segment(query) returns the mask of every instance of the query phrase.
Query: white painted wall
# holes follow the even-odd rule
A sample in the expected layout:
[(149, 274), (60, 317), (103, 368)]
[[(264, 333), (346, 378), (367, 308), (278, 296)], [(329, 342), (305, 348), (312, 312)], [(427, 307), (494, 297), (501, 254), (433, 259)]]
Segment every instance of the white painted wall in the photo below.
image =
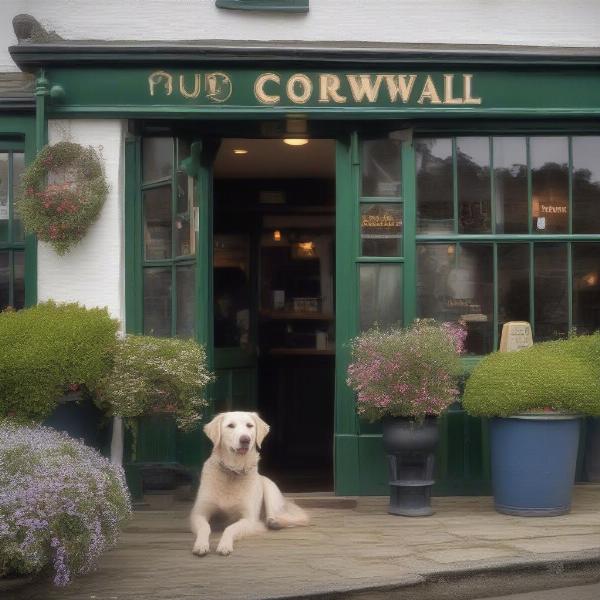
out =
[(16, 69), (6, 48), (16, 42), (11, 23), (12, 17), (19, 13), (30, 13), (48, 28), (68, 39), (141, 40), (196, 40), (201, 39), (355, 41), (416, 43), (485, 44), (594, 47), (600, 44), (600, 2), (596, 0), (310, 0), (310, 12), (306, 14), (286, 14), (254, 13), (216, 9), (214, 0), (57, 0), (0, 0), (0, 71)]
[(50, 144), (65, 140), (92, 146), (99, 150), (104, 162), (105, 173), (110, 187), (109, 194), (98, 221), (93, 225), (80, 243), (73, 247), (68, 254), (59, 257), (50, 246), (42, 242), (38, 243), (38, 293), (39, 301), (51, 299), (64, 302), (78, 302), (88, 307), (107, 307), (111, 315), (124, 322), (124, 208), (123, 204), (124, 188), (123, 162), (125, 122), (116, 120), (50, 120), (49, 125), (49, 140)]

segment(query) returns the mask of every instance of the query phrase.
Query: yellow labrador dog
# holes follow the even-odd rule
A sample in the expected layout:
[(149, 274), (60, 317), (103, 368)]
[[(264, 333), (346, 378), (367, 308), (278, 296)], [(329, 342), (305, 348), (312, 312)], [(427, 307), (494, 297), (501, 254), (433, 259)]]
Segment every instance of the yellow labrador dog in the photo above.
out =
[(195, 503), (190, 516), (192, 531), (196, 537), (192, 552), (201, 557), (209, 552), (210, 518), (217, 514), (223, 514), (232, 523), (224, 530), (216, 551), (223, 556), (232, 553), (234, 540), (263, 531), (268, 527), (272, 529), (308, 525), (308, 518), (305, 512), (292, 502), (285, 499), (275, 483), (258, 473), (259, 454), (257, 450), (269, 431), (269, 426), (254, 412), (227, 412), (218, 415), (204, 427), (204, 431), (213, 444), (213, 452), (203, 466), (200, 485)]

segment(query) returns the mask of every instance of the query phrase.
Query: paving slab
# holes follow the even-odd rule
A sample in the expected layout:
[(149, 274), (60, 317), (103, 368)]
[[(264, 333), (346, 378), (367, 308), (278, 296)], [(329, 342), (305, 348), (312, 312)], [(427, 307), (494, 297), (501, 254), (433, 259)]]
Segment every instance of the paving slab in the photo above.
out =
[[(386, 498), (356, 498), (328, 506), (326, 498), (312, 502), (310, 527), (270, 532), (239, 541), (229, 558), (211, 554), (202, 558), (191, 555), (192, 537), (188, 529), (188, 504), (179, 503), (169, 511), (136, 511), (117, 547), (104, 556), (96, 572), (80, 578), (67, 588), (56, 589), (43, 582), (32, 586), (14, 600), (247, 600), (297, 598), (394, 598), (411, 599), (476, 598), (479, 591), (489, 589), (488, 595), (530, 589), (535, 581), (538, 588), (600, 581), (600, 486), (577, 486), (572, 513), (561, 517), (523, 518), (496, 514), (490, 498), (433, 498), (434, 516), (414, 519), (388, 515)], [(211, 547), (215, 550), (218, 534), (211, 535)]]

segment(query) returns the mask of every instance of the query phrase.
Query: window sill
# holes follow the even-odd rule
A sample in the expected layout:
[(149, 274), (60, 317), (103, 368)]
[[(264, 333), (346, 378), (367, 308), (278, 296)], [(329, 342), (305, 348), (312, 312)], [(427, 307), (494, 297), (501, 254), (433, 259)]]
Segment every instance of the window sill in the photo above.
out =
[(309, 11), (309, 0), (216, 0), (216, 4), (217, 8), (234, 10), (257, 11), (281, 12), (296, 13), (305, 13)]

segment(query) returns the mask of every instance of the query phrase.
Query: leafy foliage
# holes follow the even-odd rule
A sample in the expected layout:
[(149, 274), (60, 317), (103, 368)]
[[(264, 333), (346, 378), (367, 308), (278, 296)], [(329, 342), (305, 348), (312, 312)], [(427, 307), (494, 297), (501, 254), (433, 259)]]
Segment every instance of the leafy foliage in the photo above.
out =
[(4, 422), (0, 427), (0, 576), (38, 573), (47, 569), (53, 572), (55, 585), (67, 585), (74, 575), (86, 573), (93, 569), (102, 553), (116, 543), (121, 526), (131, 513), (131, 505), (121, 468), (112, 464), (92, 449), (62, 433), (43, 427), (21, 427)]
[(202, 392), (213, 378), (207, 367), (206, 354), (203, 347), (191, 340), (129, 335), (118, 342), (113, 369), (103, 379), (97, 390), (100, 404), (107, 412), (124, 417), (130, 418), (153, 412), (170, 412), (174, 414), (180, 429), (190, 429), (202, 418), (202, 410), (207, 404)]
[(0, 313), (0, 418), (11, 417), (23, 421), (41, 421), (51, 413), (60, 397), (72, 386), (83, 386), (92, 391), (99, 381), (111, 368), (113, 354), (116, 344), (117, 321), (110, 318), (106, 309), (87, 309), (76, 304), (57, 304), (49, 302), (28, 309)]
[(382, 330), (375, 328), (360, 335), (352, 341), (352, 362), (349, 366), (347, 384), (357, 392), (357, 412), (373, 422), (386, 416), (409, 417), (421, 420), (426, 416), (439, 414), (455, 400), (458, 394), (457, 382), (462, 370), (459, 355), (462, 351), (466, 332), (455, 324), (448, 323), (440, 324), (428, 319), (415, 321), (411, 327)]
[[(22, 177), (20, 196), (16, 204), (26, 230), (37, 235), (39, 239), (50, 243), (58, 253), (62, 255), (83, 238), (88, 229), (97, 219), (108, 194), (108, 188), (99, 157), (92, 147), (84, 147), (75, 143), (64, 141), (44, 148), (27, 168)], [(49, 176), (56, 181), (46, 182)]]
[(600, 415), (600, 333), (588, 336), (575, 336), (570, 339), (539, 343), (517, 352), (502, 353), (496, 352), (483, 359), (475, 368), (467, 381), (462, 406), (471, 414), (477, 416), (507, 416), (525, 412), (550, 410), (587, 415)]

